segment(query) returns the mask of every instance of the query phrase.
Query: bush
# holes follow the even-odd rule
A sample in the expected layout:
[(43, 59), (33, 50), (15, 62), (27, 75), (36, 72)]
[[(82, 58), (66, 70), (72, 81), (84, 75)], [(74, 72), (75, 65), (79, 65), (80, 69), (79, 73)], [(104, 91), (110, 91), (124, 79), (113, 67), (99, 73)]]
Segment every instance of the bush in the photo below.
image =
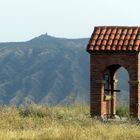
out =
[(47, 106), (43, 106), (39, 105), (41, 106), (37, 105), (31, 105), (27, 107), (21, 107), (19, 108), (19, 112), (20, 116), (25, 117), (40, 117), (41, 118), (49, 116), (50, 118), (51, 113), (48, 107)]
[(116, 113), (120, 118), (123, 117), (129, 117), (129, 107), (126, 105), (124, 105), (120, 104), (117, 109), (116, 112)]

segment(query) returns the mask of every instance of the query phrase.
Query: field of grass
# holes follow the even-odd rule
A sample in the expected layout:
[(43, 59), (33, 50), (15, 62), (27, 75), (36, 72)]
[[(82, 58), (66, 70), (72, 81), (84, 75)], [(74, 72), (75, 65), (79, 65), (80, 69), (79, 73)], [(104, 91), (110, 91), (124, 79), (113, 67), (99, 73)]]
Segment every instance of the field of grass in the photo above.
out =
[(89, 107), (85, 105), (76, 105), (64, 107), (50, 107), (35, 105), (33, 105), (29, 107), (22, 107), (18, 108), (14, 107), (0, 107), (0, 140), (139, 140), (140, 138), (140, 124), (135, 122), (104, 122), (94, 119), (90, 118), (89, 111)]

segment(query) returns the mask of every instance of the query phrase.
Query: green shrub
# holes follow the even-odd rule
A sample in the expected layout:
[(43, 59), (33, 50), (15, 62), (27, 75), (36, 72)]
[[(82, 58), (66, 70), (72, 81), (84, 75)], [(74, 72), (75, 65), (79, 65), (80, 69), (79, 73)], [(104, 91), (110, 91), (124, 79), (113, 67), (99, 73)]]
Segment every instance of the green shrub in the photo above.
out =
[(20, 116), (25, 117), (40, 117), (41, 118), (49, 116), (50, 118), (51, 113), (50, 109), (46, 106), (36, 105), (31, 105), (27, 107), (21, 107), (19, 108), (19, 112)]
[(120, 118), (123, 117), (129, 117), (129, 107), (126, 105), (124, 105), (120, 104), (117, 108), (116, 113)]

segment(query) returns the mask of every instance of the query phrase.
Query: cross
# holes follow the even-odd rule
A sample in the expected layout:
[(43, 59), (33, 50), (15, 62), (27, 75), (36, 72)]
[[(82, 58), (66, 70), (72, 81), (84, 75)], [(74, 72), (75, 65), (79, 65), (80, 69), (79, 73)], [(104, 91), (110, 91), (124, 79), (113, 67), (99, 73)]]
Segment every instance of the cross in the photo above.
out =
[(105, 91), (117, 92), (121, 92), (121, 90), (117, 90), (109, 89), (105, 89)]

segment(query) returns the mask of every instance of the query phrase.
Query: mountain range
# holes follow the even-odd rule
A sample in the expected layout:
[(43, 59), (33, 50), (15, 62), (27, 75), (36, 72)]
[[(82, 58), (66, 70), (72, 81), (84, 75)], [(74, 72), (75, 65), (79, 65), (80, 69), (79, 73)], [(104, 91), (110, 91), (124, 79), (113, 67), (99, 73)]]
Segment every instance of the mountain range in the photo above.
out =
[[(54, 37), (47, 34), (44, 34), (31, 40), (24, 42), (16, 42), (0, 43), (0, 104), (4, 104), (17, 105), (35, 103), (52, 105), (63, 104), (69, 104), (75, 102), (89, 102), (89, 90), (90, 86), (89, 69), (89, 55), (86, 51), (86, 46), (88, 42), (89, 38), (76, 39), (72, 39), (60, 38)], [(119, 88), (122, 86), (124, 92), (126, 92), (124, 100), (128, 97), (127, 85), (123, 84), (124, 85), (120, 84)], [(123, 79), (120, 75), (120, 79), (124, 80), (127, 77), (123, 74), (124, 70), (122, 70)]]

